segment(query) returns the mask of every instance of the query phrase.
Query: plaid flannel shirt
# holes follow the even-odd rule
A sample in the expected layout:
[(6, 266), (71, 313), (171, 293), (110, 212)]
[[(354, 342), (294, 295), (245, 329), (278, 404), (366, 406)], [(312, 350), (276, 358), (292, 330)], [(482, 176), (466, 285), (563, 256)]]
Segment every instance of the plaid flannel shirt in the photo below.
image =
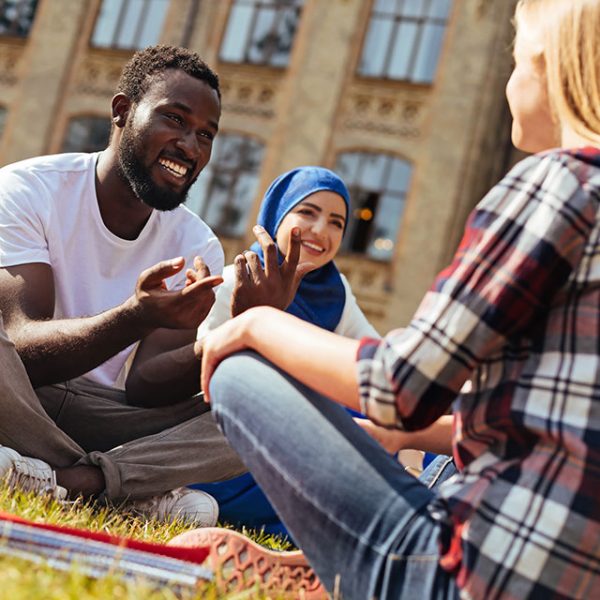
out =
[(453, 447), (460, 474), (446, 483), (430, 510), (442, 524), (442, 567), (455, 573), (462, 598), (591, 598), (600, 593), (600, 218), (600, 150), (588, 148), (577, 151), (552, 151), (522, 160), (481, 202), (469, 217), (463, 239), (451, 265), (438, 276), (407, 329), (394, 331), (380, 341), (363, 339), (357, 356), (362, 409), (374, 422), (411, 431), (431, 424), (453, 404), (455, 418)]

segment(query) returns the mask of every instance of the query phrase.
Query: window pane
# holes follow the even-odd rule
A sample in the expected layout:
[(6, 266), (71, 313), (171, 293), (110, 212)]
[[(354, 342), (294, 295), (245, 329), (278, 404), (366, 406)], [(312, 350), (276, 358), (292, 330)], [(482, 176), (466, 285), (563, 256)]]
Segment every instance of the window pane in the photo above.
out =
[(410, 163), (397, 159), (393, 159), (392, 162), (386, 187), (392, 192), (403, 194), (407, 192), (410, 182), (410, 178), (412, 169)]
[(266, 9), (259, 10), (257, 14), (249, 50), (248, 57), (250, 62), (257, 63), (266, 62), (271, 55), (275, 51), (277, 44), (277, 33), (273, 29), (276, 13), (274, 9)]
[(35, 12), (37, 5), (37, 0), (0, 0), (0, 35), (9, 35), (21, 37), (27, 36), (32, 25)]
[[(401, 5), (401, 13), (403, 17), (412, 18), (419, 18), (424, 16), (428, 7), (430, 0), (402, 0)], [(432, 0), (435, 2), (438, 0)]]
[(451, 0), (430, 0), (430, 4), (428, 14), (432, 17), (436, 18), (447, 19), (449, 15), (451, 7)]
[(416, 23), (408, 22), (402, 22), (399, 26), (397, 31), (390, 64), (386, 75), (395, 79), (406, 79), (410, 78), (410, 69), (413, 58), (412, 54), (414, 51), (415, 43), (418, 33), (418, 27)]
[(281, 67), (287, 65), (291, 51), (298, 22), (298, 11), (295, 7), (281, 12), (281, 19), (277, 26), (277, 43), (273, 54), (270, 61), (271, 65)]
[(146, 9), (146, 13), (144, 26), (137, 41), (137, 47), (142, 48), (159, 43), (163, 26), (169, 6), (168, 2), (164, 0), (150, 0)]
[(367, 253), (371, 257), (380, 260), (391, 260), (397, 237), (398, 230), (404, 207), (404, 202), (402, 198), (387, 195), (380, 196), (371, 231)]
[(222, 60), (234, 62), (241, 62), (245, 59), (244, 55), (252, 21), (252, 15), (254, 11), (253, 6), (237, 5), (232, 8), (220, 54)]
[(159, 41), (161, 32), (169, 5), (169, 0), (103, 0), (91, 40), (92, 45), (99, 47), (110, 47), (128, 49), (138, 49), (155, 44)]
[(338, 157), (338, 159), (335, 170), (339, 173), (340, 177), (344, 180), (347, 186), (352, 186), (355, 182), (357, 178), (358, 170), (361, 154), (362, 153), (344, 153)]
[(395, 4), (390, 1), (377, 0), (373, 8), (358, 69), (361, 74), (374, 77), (385, 77), (422, 83), (429, 83), (433, 80), (438, 62), (448, 16), (452, 5), (450, 0), (396, 0)]
[(358, 183), (363, 189), (372, 190), (380, 190), (384, 184), (384, 176), (385, 170), (388, 160), (385, 155), (369, 154), (364, 154), (361, 162), (360, 179)]
[(416, 82), (423, 82), (428, 83), (433, 81), (438, 61), (444, 34), (444, 27), (436, 24), (428, 24), (424, 26), (412, 78)]
[[(210, 183), (211, 173), (210, 163), (200, 174), (196, 181), (189, 190), (185, 205), (193, 212), (199, 215), (202, 215), (204, 210), (204, 206), (207, 195), (208, 184)], [(211, 160), (215, 161), (214, 156)]]
[(117, 26), (119, 16), (123, 0), (104, 0), (101, 5), (99, 14), (97, 18), (94, 31), (92, 37), (92, 44), (96, 46), (110, 46), (112, 43), (112, 39)]
[(253, 200), (256, 192), (263, 153), (263, 145), (248, 137), (235, 134), (220, 134), (215, 141), (211, 162), (190, 190), (187, 206), (196, 213), (212, 228), (220, 235), (238, 238), (244, 234)]
[(382, 76), (385, 66), (385, 62), (394, 24), (393, 20), (373, 17), (370, 23), (363, 51), (359, 70), (362, 75)]
[(392, 14), (394, 14), (395, 8), (396, 8), (397, 0), (376, 0), (374, 4), (374, 11)]
[(349, 188), (351, 201), (350, 216), (346, 233), (342, 245), (342, 250), (357, 253), (361, 253), (378, 260), (388, 260), (392, 257), (403, 212), (406, 193), (410, 182), (411, 165), (407, 162), (388, 155), (358, 152), (340, 154), (335, 169), (345, 181)]
[(123, 18), (121, 21), (121, 27), (116, 44), (119, 48), (130, 48), (135, 47), (136, 32), (142, 18), (142, 11), (144, 7), (144, 0), (128, 0)]
[(288, 62), (290, 53), (302, 6), (303, 0), (235, 0), (230, 13), (220, 52), (220, 58), (225, 61), (236, 62), (247, 61), (256, 64), (269, 64), (275, 66), (285, 66)]
[(71, 119), (65, 139), (63, 143), (63, 152), (95, 152), (105, 149), (108, 143), (110, 134), (110, 119), (107, 117), (80, 117)]

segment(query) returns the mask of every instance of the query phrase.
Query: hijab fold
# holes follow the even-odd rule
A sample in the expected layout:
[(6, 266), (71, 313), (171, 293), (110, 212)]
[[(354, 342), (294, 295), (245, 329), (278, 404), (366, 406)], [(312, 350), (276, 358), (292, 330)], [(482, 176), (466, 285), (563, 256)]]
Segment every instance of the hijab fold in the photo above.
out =
[[(337, 193), (345, 201), (347, 217), (349, 212), (350, 202), (348, 191), (342, 180), (334, 173), (328, 169), (315, 166), (306, 166), (289, 171), (276, 178), (266, 192), (262, 202), (257, 221), (274, 240), (279, 226), (286, 215), (297, 205), (315, 192), (326, 191)], [(286, 311), (306, 321), (331, 331), (335, 330), (341, 319), (346, 299), (345, 289), (340, 274), (332, 260), (323, 266), (308, 273), (302, 280), (294, 299)], [(249, 248), (258, 255), (264, 268), (264, 256), (260, 244), (256, 242)], [(280, 264), (284, 258), (278, 250), (278, 257)]]

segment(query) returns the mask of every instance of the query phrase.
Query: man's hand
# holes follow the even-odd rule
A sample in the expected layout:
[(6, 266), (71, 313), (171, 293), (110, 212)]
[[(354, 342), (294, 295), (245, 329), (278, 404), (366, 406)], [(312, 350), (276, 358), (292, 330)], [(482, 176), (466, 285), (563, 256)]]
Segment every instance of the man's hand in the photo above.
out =
[(161, 262), (142, 272), (137, 281), (134, 297), (132, 299), (141, 318), (150, 328), (190, 329), (197, 328), (207, 315), (215, 300), (213, 288), (223, 282), (222, 277), (218, 276), (211, 276), (208, 268), (199, 256), (194, 259), (194, 269), (186, 270), (186, 285), (182, 290), (169, 291), (165, 283), (165, 279), (178, 273), (184, 266), (184, 259), (181, 257)]
[(298, 264), (300, 253), (301, 242), (299, 228), (291, 229), (287, 253), (281, 265), (278, 264), (278, 256), (277, 246), (268, 233), (262, 227), (257, 225), (253, 230), (262, 248), (264, 257), (264, 269), (257, 255), (249, 251), (237, 256), (234, 261), (236, 278), (231, 303), (232, 318), (254, 306), (267, 305), (283, 310), (288, 307), (293, 300), (301, 281), (305, 274), (311, 270), (312, 265), (308, 263)]

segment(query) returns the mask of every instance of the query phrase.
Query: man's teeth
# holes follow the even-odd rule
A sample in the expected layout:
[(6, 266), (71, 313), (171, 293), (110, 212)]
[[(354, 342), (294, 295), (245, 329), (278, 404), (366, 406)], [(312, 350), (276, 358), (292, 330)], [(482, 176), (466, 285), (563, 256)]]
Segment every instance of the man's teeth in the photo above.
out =
[(323, 252), (324, 250), (324, 248), (310, 242), (303, 241), (302, 244), (303, 245), (314, 250), (319, 252)]
[(164, 167), (170, 171), (177, 176), (181, 177), (185, 176), (188, 170), (187, 168), (181, 165), (169, 160), (165, 159), (159, 159), (159, 163)]

